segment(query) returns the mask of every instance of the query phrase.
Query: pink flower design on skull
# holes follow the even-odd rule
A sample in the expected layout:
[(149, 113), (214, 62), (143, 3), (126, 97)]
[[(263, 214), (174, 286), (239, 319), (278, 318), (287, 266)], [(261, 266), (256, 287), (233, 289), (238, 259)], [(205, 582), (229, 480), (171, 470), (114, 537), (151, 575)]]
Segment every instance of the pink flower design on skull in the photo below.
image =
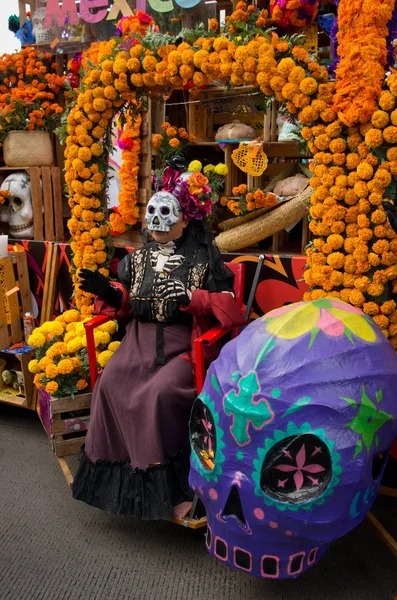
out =
[[(318, 479), (311, 477), (308, 473), (314, 474), (319, 473), (325, 470), (324, 467), (319, 464), (315, 463), (306, 464), (306, 453), (305, 444), (302, 445), (295, 457), (295, 465), (285, 464), (280, 464), (275, 467), (276, 469), (285, 473), (294, 473), (293, 477), (296, 489), (298, 491), (302, 488), (306, 475), (314, 485), (318, 485)], [(281, 482), (281, 487), (284, 487), (285, 481)]]

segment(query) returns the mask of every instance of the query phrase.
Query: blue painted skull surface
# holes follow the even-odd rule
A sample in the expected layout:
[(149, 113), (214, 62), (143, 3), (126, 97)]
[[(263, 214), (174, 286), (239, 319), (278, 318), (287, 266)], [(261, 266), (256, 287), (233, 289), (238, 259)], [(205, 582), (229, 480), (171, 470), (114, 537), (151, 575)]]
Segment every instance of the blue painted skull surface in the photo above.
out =
[(316, 563), (326, 551), (329, 543), (352, 529), (365, 517), (377, 494), (390, 445), (397, 436), (397, 404), (394, 397), (397, 384), (397, 356), (392, 346), (371, 319), (358, 310), (334, 298), (329, 298), (306, 303), (293, 304), (271, 312), (249, 325), (239, 336), (224, 347), (218, 359), (211, 364), (202, 392), (194, 404), (190, 424), (190, 436), (192, 449), (190, 483), (205, 505), (208, 522), (207, 547), (211, 554), (229, 566), (263, 578), (294, 578)]

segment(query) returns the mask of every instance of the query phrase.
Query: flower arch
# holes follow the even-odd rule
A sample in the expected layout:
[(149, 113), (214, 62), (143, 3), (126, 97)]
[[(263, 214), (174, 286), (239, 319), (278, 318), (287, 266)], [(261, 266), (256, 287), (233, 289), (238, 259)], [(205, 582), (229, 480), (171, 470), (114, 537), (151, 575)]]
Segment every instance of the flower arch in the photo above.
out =
[[(106, 209), (105, 202), (107, 159), (110, 148), (110, 126), (116, 114), (136, 132), (139, 125), (140, 111), (147, 97), (168, 96), (173, 90), (199, 88), (207, 85), (212, 81), (220, 81), (227, 85), (251, 84), (256, 88), (260, 102), (265, 106), (274, 98), (280, 102), (284, 111), (305, 123), (310, 119), (321, 117), (331, 124), (338, 116), (331, 106), (334, 84), (329, 82), (326, 69), (313, 61), (303, 46), (304, 37), (296, 35), (279, 38), (273, 31), (262, 29), (268, 18), (267, 11), (259, 11), (241, 1), (228, 21), (228, 32), (215, 37), (216, 33), (203, 30), (187, 33), (184, 41), (147, 30), (151, 19), (142, 12), (122, 23), (128, 30), (128, 36), (113, 42), (109, 53), (96, 67), (89, 62), (90, 70), (82, 80), (77, 98), (67, 117), (66, 132), (65, 169), (71, 215), (68, 226), (73, 239), (71, 245), (73, 256), (72, 276), (76, 292), (76, 305), (85, 316), (93, 313), (92, 297), (78, 289), (78, 270), (83, 267), (98, 270), (106, 276), (111, 255), (110, 227), (105, 217)], [(125, 225), (133, 225), (137, 220), (136, 189), (124, 190), (126, 200), (119, 208), (118, 222), (122, 220)], [(136, 167), (136, 155), (129, 167)], [(134, 147), (124, 150), (131, 153)]]

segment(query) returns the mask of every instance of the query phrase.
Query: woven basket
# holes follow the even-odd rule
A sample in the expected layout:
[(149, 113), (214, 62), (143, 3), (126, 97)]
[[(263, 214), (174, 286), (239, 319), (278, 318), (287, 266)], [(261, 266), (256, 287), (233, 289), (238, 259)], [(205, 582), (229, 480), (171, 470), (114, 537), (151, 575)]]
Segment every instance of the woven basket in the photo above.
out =
[(22, 131), (10, 131), (4, 140), (3, 151), (4, 162), (10, 167), (50, 166), (54, 164), (52, 141), (50, 134), (46, 132), (33, 130), (29, 131), (20, 130)]
[(261, 215), (255, 219), (223, 232), (218, 235), (215, 240), (217, 247), (223, 252), (232, 252), (252, 245), (282, 230), (298, 221), (308, 212), (309, 200), (313, 190), (309, 185), (298, 195), (276, 207), (270, 213)]

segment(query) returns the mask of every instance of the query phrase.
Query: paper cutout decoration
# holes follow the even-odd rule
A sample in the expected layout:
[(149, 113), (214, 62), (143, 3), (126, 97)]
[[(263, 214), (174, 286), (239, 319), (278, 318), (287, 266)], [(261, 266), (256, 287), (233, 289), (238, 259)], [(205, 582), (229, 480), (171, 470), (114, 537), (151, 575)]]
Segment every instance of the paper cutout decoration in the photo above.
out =
[(273, 311), (251, 323), (238, 337), (224, 346), (218, 359), (211, 364), (201, 394), (194, 404), (190, 423), (191, 457), (190, 485), (203, 502), (208, 520), (207, 547), (211, 554), (229, 566), (262, 578), (294, 578), (318, 562), (332, 540), (344, 535), (362, 521), (374, 501), (380, 486), (389, 448), (397, 436), (397, 405), (394, 398), (397, 381), (397, 354), (372, 319), (357, 309), (333, 297), (311, 302), (292, 304)]

